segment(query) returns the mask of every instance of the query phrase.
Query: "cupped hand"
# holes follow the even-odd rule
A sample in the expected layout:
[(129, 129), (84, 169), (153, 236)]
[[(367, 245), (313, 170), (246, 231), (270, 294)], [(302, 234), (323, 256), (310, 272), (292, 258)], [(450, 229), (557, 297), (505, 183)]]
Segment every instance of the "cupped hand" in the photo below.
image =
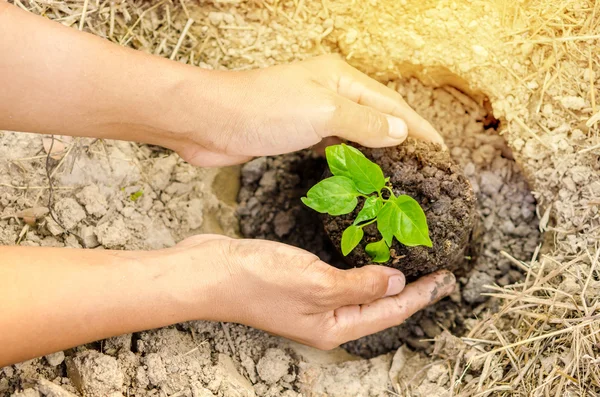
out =
[(214, 80), (212, 88), (210, 114), (203, 118), (201, 127), (195, 128), (193, 122), (187, 128), (184, 139), (171, 146), (188, 162), (201, 166), (219, 166), (244, 162), (255, 156), (273, 155), (291, 152), (317, 145), (329, 138), (341, 138), (370, 147), (380, 147), (398, 145), (408, 136), (444, 144), (442, 138), (430, 124), (409, 107), (400, 94), (351, 67), (338, 56), (328, 55), (290, 64), (243, 72), (211, 72)]
[[(210, 285), (191, 294), (190, 300), (203, 296), (204, 307), (196, 307), (192, 318), (241, 323), (322, 349), (330, 349), (348, 341), (400, 324), (413, 314), (453, 292), (455, 280), (451, 273), (444, 271), (431, 274), (405, 286), (405, 279), (401, 271), (381, 266), (369, 266), (348, 270), (340, 270), (325, 263), (309, 252), (279, 243), (261, 240), (240, 240), (214, 235), (202, 235), (187, 239), (175, 247), (167, 250), (170, 260), (186, 266), (185, 277), (190, 286)], [(204, 262), (209, 266), (199, 266)]]

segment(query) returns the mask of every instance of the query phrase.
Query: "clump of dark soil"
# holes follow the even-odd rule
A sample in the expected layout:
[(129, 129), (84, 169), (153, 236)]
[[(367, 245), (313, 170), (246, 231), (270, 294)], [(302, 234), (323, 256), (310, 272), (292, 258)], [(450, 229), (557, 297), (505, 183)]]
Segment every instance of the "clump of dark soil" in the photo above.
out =
[[(388, 86), (400, 92), (410, 106), (432, 123), (445, 139), (449, 154), (469, 181), (475, 195), (478, 221), (477, 236), (472, 238), (468, 250), (463, 256), (465, 265), (457, 273), (457, 289), (450, 297), (415, 314), (401, 325), (348, 343), (342, 346), (351, 353), (370, 358), (392, 351), (407, 343), (412, 348), (428, 350), (432, 348), (430, 340), (446, 329), (456, 335), (462, 335), (468, 328), (469, 320), (487, 308), (494, 307), (495, 301), (482, 294), (489, 291), (484, 286), (494, 284), (505, 285), (519, 281), (523, 274), (502, 251), (517, 259), (526, 261), (530, 259), (541, 239), (535, 212), (535, 200), (520, 169), (514, 161), (510, 148), (494, 128), (497, 124), (483, 106), (452, 87), (433, 88), (425, 86), (415, 79), (389, 82)], [(243, 166), (238, 213), (242, 234), (248, 238), (260, 238), (278, 241), (296, 246), (317, 254), (321, 259), (337, 267), (348, 266), (328, 238), (318, 214), (301, 203), (300, 198), (323, 177), (322, 171), (327, 168), (325, 160), (308, 151), (257, 159)], [(387, 165), (372, 157), (385, 170), (386, 176), (392, 177)], [(477, 257), (473, 255), (472, 249), (476, 249)]]
[[(389, 176), (393, 192), (396, 196), (407, 195), (415, 199), (422, 207), (426, 216), (433, 247), (418, 246), (414, 247), (404, 246), (395, 239), (390, 249), (391, 257), (384, 265), (399, 269), (411, 280), (440, 269), (456, 270), (466, 263), (465, 257), (478, 216), (476, 206), (476, 198), (470, 183), (448, 153), (435, 144), (410, 139), (398, 147), (372, 149), (356, 146), (364, 155), (381, 167), (385, 176)], [(363, 228), (365, 234), (360, 244), (345, 258), (350, 266), (359, 267), (373, 263), (365, 248), (367, 244), (381, 240), (381, 235), (375, 222)], [(323, 216), (324, 228), (336, 248), (340, 249), (342, 233), (354, 220), (362, 207), (361, 202), (353, 213), (341, 216)]]

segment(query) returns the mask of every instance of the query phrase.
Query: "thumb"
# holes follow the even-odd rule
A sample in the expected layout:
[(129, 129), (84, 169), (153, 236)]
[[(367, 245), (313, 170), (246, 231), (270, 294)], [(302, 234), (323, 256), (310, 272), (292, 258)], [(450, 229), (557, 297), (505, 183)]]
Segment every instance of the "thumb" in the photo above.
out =
[(329, 120), (329, 122), (325, 129), (325, 136), (335, 136), (355, 142), (367, 147), (385, 147), (398, 145), (404, 141), (408, 134), (408, 130), (407, 125), (403, 119), (387, 114), (381, 112), (371, 107), (358, 104), (346, 98), (340, 97), (334, 111)]
[(331, 309), (335, 309), (343, 306), (364, 304), (372, 302), (381, 298), (399, 294), (404, 288), (406, 282), (405, 277), (399, 270), (387, 267), (374, 265), (364, 266), (364, 267), (347, 270), (339, 270), (336, 276), (335, 290), (331, 304)]
[(423, 277), (407, 286), (400, 294), (380, 299), (367, 305), (344, 306), (335, 310), (336, 327), (332, 332), (337, 335), (337, 339), (343, 342), (356, 339), (400, 324), (415, 313), (447, 296), (453, 292), (455, 287), (455, 277), (449, 271), (439, 271)]

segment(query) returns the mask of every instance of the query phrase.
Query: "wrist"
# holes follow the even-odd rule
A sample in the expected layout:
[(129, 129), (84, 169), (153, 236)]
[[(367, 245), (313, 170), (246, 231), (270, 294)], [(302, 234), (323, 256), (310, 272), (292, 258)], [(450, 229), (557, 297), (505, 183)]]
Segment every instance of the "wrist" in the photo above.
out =
[(143, 113), (140, 124), (151, 126), (155, 131), (150, 136), (152, 141), (147, 143), (160, 145), (177, 151), (184, 145), (192, 143), (210, 149), (215, 146), (215, 141), (221, 135), (223, 126), (222, 119), (219, 115), (230, 115), (231, 111), (223, 108), (223, 104), (228, 102), (229, 94), (227, 72), (211, 71), (166, 60), (155, 56), (154, 62), (152, 66), (154, 92), (143, 99), (144, 103), (139, 106)]
[(219, 242), (214, 240), (229, 240), (229, 238), (221, 236), (200, 235), (188, 239), (174, 247), (158, 251), (143, 252), (138, 258), (144, 273), (148, 289), (151, 293), (155, 304), (160, 304), (163, 312), (172, 315), (170, 323), (198, 320), (219, 320), (222, 309), (227, 303), (227, 294), (220, 293), (227, 288), (229, 274), (222, 262), (225, 258)]
[(159, 327), (186, 321), (186, 312), (182, 303), (182, 285), (180, 273), (174, 263), (170, 261), (162, 251), (104, 251), (99, 259), (101, 263), (97, 270), (92, 270), (95, 274), (94, 278), (100, 280), (104, 284), (112, 286), (111, 291), (105, 297), (105, 311), (110, 312), (130, 313), (129, 318), (132, 322), (130, 332)]

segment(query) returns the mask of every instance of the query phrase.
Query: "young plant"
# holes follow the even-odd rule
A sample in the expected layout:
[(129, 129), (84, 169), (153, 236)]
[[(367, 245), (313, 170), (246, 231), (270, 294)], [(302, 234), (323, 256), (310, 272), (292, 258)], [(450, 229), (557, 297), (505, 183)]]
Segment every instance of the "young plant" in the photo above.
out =
[(343, 231), (341, 241), (341, 252), (346, 257), (360, 242), (364, 235), (363, 228), (377, 221), (377, 228), (382, 236), (381, 240), (369, 244), (364, 248), (374, 262), (387, 262), (390, 258), (390, 248), (394, 237), (405, 246), (432, 246), (425, 214), (417, 201), (406, 195), (395, 196), (392, 190), (387, 184), (390, 178), (385, 178), (380, 167), (366, 158), (357, 148), (343, 144), (326, 147), (326, 157), (332, 176), (319, 182), (308, 191), (307, 196), (301, 199), (304, 204), (318, 212), (336, 216), (352, 213), (358, 204), (358, 197), (364, 198), (364, 203), (352, 225)]

